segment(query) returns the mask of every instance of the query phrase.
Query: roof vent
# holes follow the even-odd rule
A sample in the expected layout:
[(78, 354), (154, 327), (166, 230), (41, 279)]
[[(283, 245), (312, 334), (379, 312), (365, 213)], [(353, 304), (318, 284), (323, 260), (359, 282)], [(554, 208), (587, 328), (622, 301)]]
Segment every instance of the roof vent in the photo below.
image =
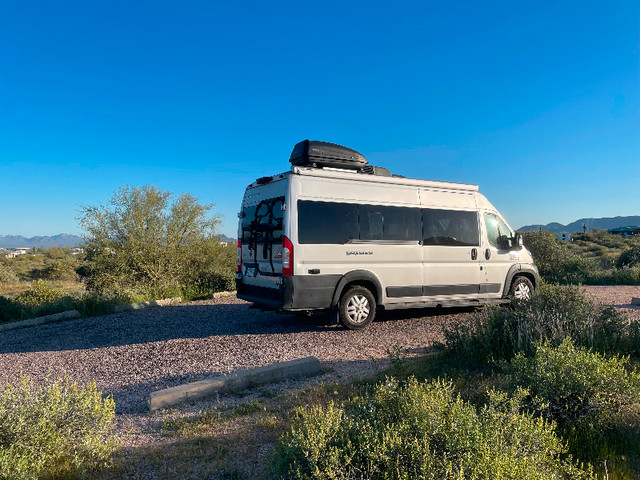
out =
[(392, 175), (388, 169), (381, 167), (374, 166), (370, 165), (366, 165), (362, 170), (363, 173), (368, 174), (380, 176), (391, 177)]

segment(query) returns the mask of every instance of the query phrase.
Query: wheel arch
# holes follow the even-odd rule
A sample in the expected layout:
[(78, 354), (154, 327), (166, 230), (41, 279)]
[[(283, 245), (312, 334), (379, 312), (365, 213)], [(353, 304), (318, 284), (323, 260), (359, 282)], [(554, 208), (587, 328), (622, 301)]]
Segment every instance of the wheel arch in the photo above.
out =
[(331, 307), (336, 307), (338, 304), (343, 293), (350, 287), (357, 285), (367, 288), (373, 295), (377, 305), (380, 305), (382, 301), (382, 288), (381, 283), (377, 276), (372, 272), (367, 270), (356, 270), (347, 273), (338, 281), (332, 299)]
[(534, 290), (538, 288), (539, 284), (539, 275), (535, 266), (528, 264), (514, 264), (509, 270), (506, 277), (502, 295), (503, 299), (508, 297), (511, 287), (516, 278), (522, 276), (528, 278), (532, 283)]

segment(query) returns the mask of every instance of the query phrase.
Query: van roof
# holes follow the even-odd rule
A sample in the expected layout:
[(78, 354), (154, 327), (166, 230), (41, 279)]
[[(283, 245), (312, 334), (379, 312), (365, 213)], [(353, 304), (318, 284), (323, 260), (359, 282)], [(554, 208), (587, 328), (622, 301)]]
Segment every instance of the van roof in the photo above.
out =
[(417, 187), (438, 188), (453, 190), (478, 191), (479, 187), (476, 185), (437, 181), (407, 178), (399, 176), (381, 176), (361, 173), (351, 170), (328, 168), (323, 168), (301, 167), (293, 166), (290, 172), (295, 174), (327, 178), (337, 178), (374, 183), (415, 186)]

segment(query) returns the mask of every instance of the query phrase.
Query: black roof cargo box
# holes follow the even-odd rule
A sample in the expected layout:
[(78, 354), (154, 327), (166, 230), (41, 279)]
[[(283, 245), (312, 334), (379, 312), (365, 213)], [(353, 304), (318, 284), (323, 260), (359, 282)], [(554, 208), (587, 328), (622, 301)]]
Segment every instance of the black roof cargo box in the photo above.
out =
[(289, 160), (291, 164), (298, 166), (327, 167), (360, 170), (369, 163), (364, 156), (355, 150), (336, 144), (325, 142), (305, 140), (295, 145), (292, 152)]

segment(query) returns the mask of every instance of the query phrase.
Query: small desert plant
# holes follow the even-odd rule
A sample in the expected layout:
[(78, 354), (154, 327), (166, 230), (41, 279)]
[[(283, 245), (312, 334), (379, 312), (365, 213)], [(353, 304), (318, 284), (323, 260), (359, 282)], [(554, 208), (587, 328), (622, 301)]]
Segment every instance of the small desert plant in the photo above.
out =
[(116, 446), (115, 438), (111, 434), (115, 410), (114, 402), (110, 397), (104, 398), (93, 383), (83, 388), (67, 379), (59, 379), (44, 387), (35, 386), (24, 376), (16, 385), (8, 384), (0, 396), (0, 479), (34, 479), (51, 476), (69, 476), (107, 465)]
[(0, 283), (9, 284), (13, 284), (18, 283), (19, 280), (15, 272), (6, 265), (0, 262)]
[(632, 267), (640, 265), (640, 245), (636, 245), (620, 254), (616, 262), (616, 267), (619, 268), (628, 267)]
[(451, 383), (440, 381), (422, 384), (411, 377), (405, 384), (392, 379), (377, 385), (371, 394), (356, 398), (344, 407), (331, 403), (324, 407), (310, 407), (298, 409), (290, 431), (280, 439), (274, 457), (274, 471), (279, 478), (296, 479), (421, 479), (572, 479), (591, 478), (590, 474), (573, 465), (562, 442), (554, 433), (553, 426), (543, 420), (520, 412), (521, 402), (527, 392), (519, 391), (510, 399), (503, 393), (491, 392), (489, 403), (478, 412), (473, 406), (456, 396)]
[(16, 300), (20, 303), (26, 306), (37, 306), (46, 303), (52, 303), (65, 296), (65, 293), (60, 289), (50, 286), (50, 284), (43, 280), (37, 280), (33, 282), (31, 289), (27, 290), (16, 297)]

